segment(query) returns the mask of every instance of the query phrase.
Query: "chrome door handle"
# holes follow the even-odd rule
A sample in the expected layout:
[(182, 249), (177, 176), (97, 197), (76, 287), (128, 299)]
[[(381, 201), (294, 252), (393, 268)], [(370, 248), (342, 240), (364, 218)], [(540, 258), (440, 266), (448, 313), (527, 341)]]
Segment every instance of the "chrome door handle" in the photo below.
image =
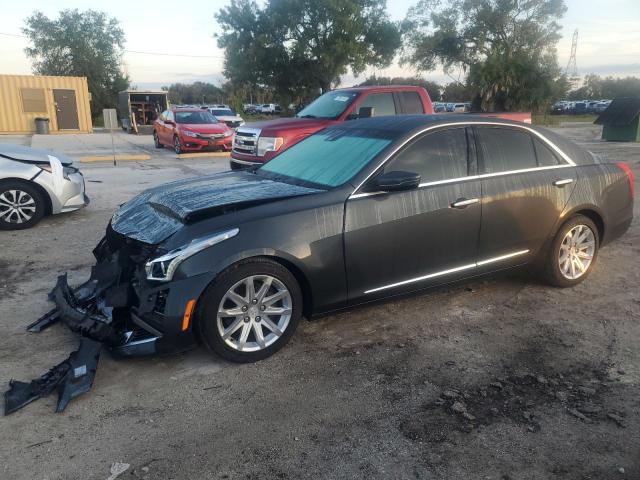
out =
[(464, 198), (462, 198), (457, 200), (453, 203), (451, 205), (452, 208), (456, 208), (461, 209), (474, 204), (479, 203), (479, 199), (477, 198), (468, 199)]
[(574, 180), (570, 178), (566, 179), (565, 179), (554, 181), (553, 184), (554, 186), (559, 187), (563, 187), (563, 186), (568, 184), (573, 183)]

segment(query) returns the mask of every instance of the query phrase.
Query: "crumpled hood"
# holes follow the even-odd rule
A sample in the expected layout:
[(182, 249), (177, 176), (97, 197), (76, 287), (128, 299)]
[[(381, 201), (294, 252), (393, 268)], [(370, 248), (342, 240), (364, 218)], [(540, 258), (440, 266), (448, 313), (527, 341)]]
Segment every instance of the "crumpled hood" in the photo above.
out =
[(150, 244), (157, 244), (169, 237), (184, 225), (203, 218), (224, 214), (224, 209), (239, 204), (248, 204), (253, 205), (272, 200), (314, 193), (321, 191), (314, 189), (269, 180), (250, 173), (230, 171), (168, 183), (145, 191), (123, 205), (112, 217), (111, 226), (117, 232), (131, 238)]
[(30, 163), (50, 163), (49, 155), (53, 156), (59, 159), (62, 165), (68, 166), (74, 163), (72, 158), (62, 154), (44, 150), (36, 149), (24, 146), (11, 144), (0, 144), (0, 156), (10, 159)]

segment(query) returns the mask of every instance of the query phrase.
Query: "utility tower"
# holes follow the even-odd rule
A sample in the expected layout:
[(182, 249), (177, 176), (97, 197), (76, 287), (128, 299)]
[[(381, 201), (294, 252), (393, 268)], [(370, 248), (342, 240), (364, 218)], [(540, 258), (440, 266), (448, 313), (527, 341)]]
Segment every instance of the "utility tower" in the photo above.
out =
[(576, 29), (573, 34), (572, 40), (572, 44), (570, 57), (565, 70), (566, 75), (572, 84), (578, 83), (580, 79), (578, 73), (576, 58), (577, 47), (578, 37), (578, 30)]

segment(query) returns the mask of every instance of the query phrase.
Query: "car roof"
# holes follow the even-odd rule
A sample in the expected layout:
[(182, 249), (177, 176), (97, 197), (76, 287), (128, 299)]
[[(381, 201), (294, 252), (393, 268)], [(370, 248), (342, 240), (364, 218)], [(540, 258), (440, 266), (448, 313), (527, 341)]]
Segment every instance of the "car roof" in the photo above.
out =
[(188, 107), (175, 107), (171, 109), (174, 112), (202, 112), (206, 111), (206, 110), (202, 108)]
[(339, 123), (329, 126), (326, 130), (332, 129), (376, 131), (387, 131), (389, 137), (393, 138), (395, 142), (401, 142), (418, 133), (426, 127), (446, 126), (454, 124), (470, 125), (488, 123), (495, 125), (510, 126), (517, 127), (537, 132), (553, 143), (572, 159), (577, 164), (589, 164), (594, 163), (594, 157), (586, 150), (565, 137), (542, 127), (516, 121), (468, 113), (466, 114), (434, 114), (381, 116), (355, 120)]
[(414, 90), (422, 89), (422, 87), (409, 85), (370, 85), (368, 86), (361, 86), (347, 87), (334, 90), (335, 91), (352, 91), (361, 92), (376, 91), (380, 91), (395, 90), (393, 91), (403, 90), (416, 91)]

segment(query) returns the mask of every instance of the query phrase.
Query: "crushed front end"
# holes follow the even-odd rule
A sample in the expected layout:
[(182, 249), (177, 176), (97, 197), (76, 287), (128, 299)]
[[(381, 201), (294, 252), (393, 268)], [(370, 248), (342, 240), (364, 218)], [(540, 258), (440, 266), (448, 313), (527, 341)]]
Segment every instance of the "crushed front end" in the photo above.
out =
[(183, 320), (185, 306), (188, 302), (189, 285), (181, 285), (181, 281), (166, 283), (148, 281), (145, 269), (146, 262), (155, 255), (162, 252), (157, 246), (144, 243), (117, 233), (109, 226), (106, 234), (93, 251), (96, 261), (88, 280), (77, 288), (70, 288), (66, 274), (59, 276), (55, 286), (49, 295), (49, 300), (55, 304), (55, 308), (27, 327), (28, 331), (40, 332), (61, 321), (72, 331), (80, 336), (80, 346), (70, 357), (30, 383), (11, 380), (9, 389), (5, 394), (5, 415), (13, 412), (32, 402), (57, 390), (60, 395), (56, 412), (62, 411), (71, 399), (90, 390), (101, 350), (105, 346), (115, 357), (131, 357), (187, 349), (195, 343), (190, 324), (186, 329)]

